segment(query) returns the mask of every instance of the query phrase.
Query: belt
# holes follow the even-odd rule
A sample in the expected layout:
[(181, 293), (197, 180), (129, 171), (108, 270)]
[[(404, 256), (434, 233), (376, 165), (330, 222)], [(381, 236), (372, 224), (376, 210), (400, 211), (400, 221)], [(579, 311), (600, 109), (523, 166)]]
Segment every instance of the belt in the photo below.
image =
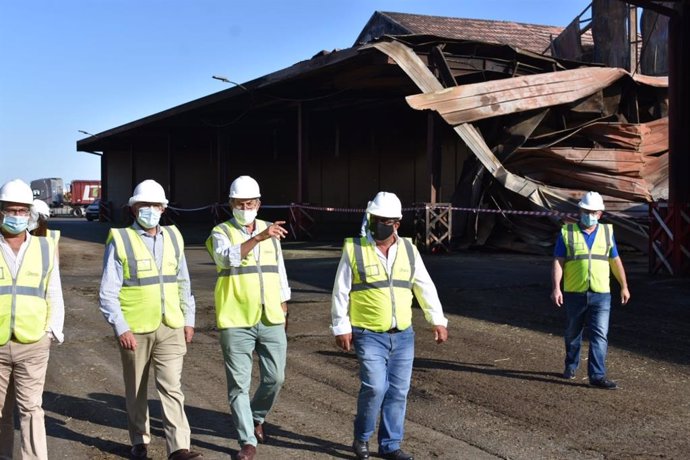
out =
[[(397, 328), (398, 327), (395, 327), (385, 331), (375, 331), (370, 329), (360, 328), (362, 331), (367, 331), (378, 334), (382, 334), (384, 333), (391, 334), (395, 334), (401, 332), (402, 332), (407, 329), (402, 330)], [(358, 327), (352, 327), (354, 328), (352, 329), (356, 328)]]

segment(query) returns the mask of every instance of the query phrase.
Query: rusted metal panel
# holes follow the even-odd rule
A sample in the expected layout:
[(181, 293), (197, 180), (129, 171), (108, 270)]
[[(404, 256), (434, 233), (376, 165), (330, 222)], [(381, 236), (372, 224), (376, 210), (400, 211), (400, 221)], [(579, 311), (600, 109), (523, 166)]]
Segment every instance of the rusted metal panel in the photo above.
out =
[(613, 68), (581, 68), (515, 78), (511, 78), (450, 88), (432, 93), (409, 96), (405, 99), (411, 107), (418, 110), (435, 109), (450, 125), (455, 125), (513, 113), (571, 103), (591, 95), (607, 87), (627, 74), (625, 70)]
[[(531, 207), (573, 212), (577, 210), (576, 201), (585, 190), (598, 190), (616, 210), (633, 211), (642, 216), (647, 210), (635, 211), (663, 192), (668, 148), (667, 119), (662, 119), (643, 124), (609, 122), (629, 116), (630, 104), (624, 103), (623, 96), (640, 104), (650, 103), (638, 100), (635, 92), (638, 85), (666, 86), (666, 80), (642, 77), (619, 84), (621, 78), (630, 78), (630, 74), (621, 69), (601, 68), (581, 68), (465, 85), (439, 91), (440, 84), (419, 58), (405, 52), (403, 44), (390, 44), (379, 48), (393, 58), (425, 94), (410, 96), (406, 99), (412, 108), (435, 110), (448, 122), (496, 181), (492, 182), (481, 179), (481, 169), (474, 172), (476, 179), (459, 186), (460, 190), (472, 189), (470, 206), (481, 206), (484, 197), (499, 207), (502, 199), (513, 202), (504, 192), (510, 191), (525, 198)], [(619, 226), (622, 240), (642, 250), (647, 248), (646, 230), (629, 217), (607, 214), (607, 220)], [(469, 228), (476, 244), (486, 243), (498, 220), (494, 217), (467, 216), (460, 219), (460, 228)], [(502, 120), (493, 124), (502, 128), (492, 135), (508, 136), (506, 140), (491, 138), (493, 150), (483, 136), (470, 122), (489, 118)], [(553, 227), (531, 220), (518, 227), (526, 230), (520, 234), (527, 246), (544, 247), (533, 236)], [(536, 132), (542, 147), (519, 148)], [(508, 215), (501, 220), (516, 222), (522, 218)], [(554, 123), (564, 125), (569, 129), (553, 129)], [(650, 113), (648, 104), (638, 109)], [(574, 127), (569, 127), (568, 117), (576, 122)], [(514, 115), (525, 111), (528, 117)], [(482, 182), (486, 188), (479, 194)], [(553, 109), (553, 116), (544, 116)], [(586, 98), (598, 94), (592, 101)]]

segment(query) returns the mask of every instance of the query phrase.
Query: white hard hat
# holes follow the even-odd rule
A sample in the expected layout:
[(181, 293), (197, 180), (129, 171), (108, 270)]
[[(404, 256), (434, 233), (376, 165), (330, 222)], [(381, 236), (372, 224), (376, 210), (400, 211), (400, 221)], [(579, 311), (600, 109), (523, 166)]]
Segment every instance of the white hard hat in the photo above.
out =
[(387, 218), (402, 219), (402, 208), (401, 203), (397, 196), (393, 193), (383, 191), (378, 193), (369, 204), (367, 207), (366, 212), (372, 215)]
[(49, 207), (45, 201), (37, 199), (33, 200), (31, 212), (42, 216), (46, 218), (50, 217), (50, 211)]
[(590, 211), (604, 211), (605, 208), (602, 196), (598, 192), (590, 191), (585, 194), (578, 204), (578, 206), (582, 209)]
[(246, 199), (259, 198), (261, 195), (259, 185), (252, 177), (245, 175), (244, 176), (240, 176), (233, 181), (230, 187), (229, 194), (229, 198)]
[(139, 202), (159, 203), (166, 207), (168, 203), (163, 187), (154, 180), (148, 179), (138, 184), (134, 190), (133, 196), (130, 198), (128, 203), (130, 207)]
[(0, 201), (5, 202), (9, 202), (32, 205), (34, 199), (33, 192), (29, 185), (19, 179), (15, 179), (6, 183), (0, 187)]

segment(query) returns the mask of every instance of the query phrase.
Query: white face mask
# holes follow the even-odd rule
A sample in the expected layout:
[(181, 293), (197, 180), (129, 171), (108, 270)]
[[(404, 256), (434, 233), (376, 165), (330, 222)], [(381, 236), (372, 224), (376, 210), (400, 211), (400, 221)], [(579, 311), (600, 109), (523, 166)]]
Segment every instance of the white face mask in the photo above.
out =
[(153, 228), (157, 226), (160, 220), (162, 213), (159, 211), (151, 207), (143, 207), (139, 209), (137, 217), (137, 222), (145, 229), (149, 229)]
[(249, 225), (255, 220), (259, 210), (242, 210), (233, 208), (233, 215), (234, 217), (240, 225), (245, 226)]

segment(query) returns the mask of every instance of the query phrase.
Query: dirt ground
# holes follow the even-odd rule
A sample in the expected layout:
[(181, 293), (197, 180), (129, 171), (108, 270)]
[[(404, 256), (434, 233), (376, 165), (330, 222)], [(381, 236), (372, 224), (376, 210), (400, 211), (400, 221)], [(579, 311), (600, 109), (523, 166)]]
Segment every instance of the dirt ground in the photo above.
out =
[[(500, 253), (465, 252), (424, 258), (435, 281), (449, 319), (450, 340), (437, 346), (420, 310), (415, 310), (416, 357), (408, 408), (404, 448), (420, 459), (686, 459), (690, 454), (690, 340), (690, 283), (686, 280), (647, 276), (645, 256), (623, 253), (633, 298), (628, 306), (614, 305), (609, 336), (609, 376), (620, 384), (616, 392), (588, 388), (584, 360), (574, 382), (560, 379), (563, 363), (563, 313), (549, 304), (549, 258)], [(125, 459), (129, 450), (119, 356), (111, 328), (105, 322), (96, 305), (106, 225), (58, 218), (52, 225), (64, 231), (60, 246), (63, 289), (66, 301), (65, 343), (52, 348), (44, 399), (50, 458)], [(339, 352), (329, 331), (330, 292), (340, 252), (339, 243), (289, 243), (283, 244), (292, 293), (286, 385), (266, 425), (268, 443), (259, 446), (257, 459), (353, 458), (350, 452), (353, 419), (358, 385), (355, 354)], [(197, 303), (197, 333), (187, 352), (183, 381), (193, 446), (209, 459), (225, 459), (238, 451), (226, 396), (225, 378), (213, 312), (214, 266), (202, 246), (192, 245), (186, 251)], [(160, 407), (154, 387), (149, 385), (153, 440), (150, 449), (153, 459), (165, 459)]]

